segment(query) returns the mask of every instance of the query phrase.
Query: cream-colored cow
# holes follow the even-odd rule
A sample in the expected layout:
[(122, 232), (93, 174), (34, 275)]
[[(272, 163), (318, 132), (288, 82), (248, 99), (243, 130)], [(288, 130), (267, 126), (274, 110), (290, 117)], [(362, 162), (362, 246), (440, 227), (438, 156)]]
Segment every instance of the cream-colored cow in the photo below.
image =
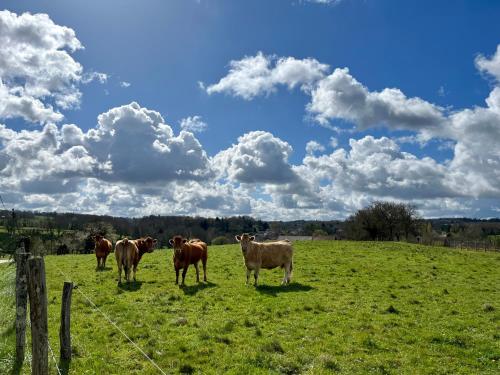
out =
[(284, 268), (284, 276), (282, 284), (288, 284), (291, 280), (293, 265), (293, 248), (291, 243), (287, 240), (271, 242), (261, 243), (254, 241), (255, 237), (245, 233), (234, 238), (240, 243), (247, 271), (246, 278), (246, 283), (248, 284), (250, 275), (252, 270), (254, 271), (254, 285), (257, 286), (260, 268), (271, 269), (278, 267)]
[(124, 267), (126, 281), (130, 282), (130, 273), (133, 269), (133, 280), (136, 281), (136, 273), (138, 264), (144, 254), (153, 252), (158, 240), (149, 237), (134, 240), (130, 240), (126, 238), (117, 242), (115, 246), (115, 255), (118, 267), (119, 279), (118, 283), (121, 284), (121, 276), (122, 270)]

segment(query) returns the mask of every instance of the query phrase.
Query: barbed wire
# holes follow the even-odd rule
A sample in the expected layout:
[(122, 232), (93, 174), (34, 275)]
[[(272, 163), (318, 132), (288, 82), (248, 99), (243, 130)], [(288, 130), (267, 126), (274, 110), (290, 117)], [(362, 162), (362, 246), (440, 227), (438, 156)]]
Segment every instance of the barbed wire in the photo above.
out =
[[(132, 340), (113, 320), (105, 313), (87, 296), (82, 292), (80, 286), (74, 288), (77, 292), (81, 294), (93, 308), (102, 314), (109, 323), (113, 326), (133, 345), (152, 365), (158, 369), (161, 374), (166, 375), (165, 371), (161, 368), (143, 351), (141, 347)], [(57, 270), (61, 273), (62, 276), (69, 280), (73, 280), (67, 276), (59, 267), (55, 266)]]

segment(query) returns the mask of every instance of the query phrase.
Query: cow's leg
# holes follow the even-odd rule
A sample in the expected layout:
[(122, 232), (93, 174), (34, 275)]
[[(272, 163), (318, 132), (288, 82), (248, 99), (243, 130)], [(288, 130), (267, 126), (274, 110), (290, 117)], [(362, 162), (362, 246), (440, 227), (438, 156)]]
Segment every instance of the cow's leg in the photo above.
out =
[(133, 266), (133, 280), (135, 283), (136, 279), (136, 276), (137, 264), (136, 264), (134, 265)]
[(180, 285), (184, 286), (185, 284), (185, 278), (189, 265), (190, 264), (186, 264), (183, 269), (182, 276), (182, 284)]
[(130, 267), (127, 265), (123, 266), (125, 267), (125, 273), (127, 284), (130, 283), (130, 277), (131, 267)]
[(100, 258), (98, 257), (96, 257), (97, 263), (97, 269), (99, 269), (100, 265)]
[(179, 281), (179, 269), (177, 268), (175, 268), (176, 275), (176, 279), (175, 284), (178, 285)]
[(286, 263), (284, 266), (284, 278), (282, 284), (283, 285), (288, 284), (290, 281), (291, 272), (290, 267), (290, 263)]
[(201, 282), (199, 280), (199, 264), (198, 262), (194, 264), (196, 272), (196, 281), (197, 283)]
[(108, 255), (105, 255), (102, 260), (102, 268), (104, 269), (105, 267), (107, 256)]
[(119, 274), (118, 280), (118, 284), (121, 284), (121, 280), (122, 268), (122, 264), (119, 262), (117, 263), (118, 267), (118, 276)]
[(246, 274), (246, 285), (250, 284), (249, 283), (249, 280), (251, 272), (252, 271), (248, 268), (247, 267)]
[(204, 275), (204, 282), (207, 282), (207, 275), (206, 270), (207, 260), (205, 259), (201, 261), (203, 262), (202, 263)]
[(287, 284), (289, 284), (291, 282), (293, 266), (293, 261), (290, 261), (288, 268)]
[(258, 282), (258, 280), (260, 268), (255, 268), (254, 271), (254, 286), (257, 286)]

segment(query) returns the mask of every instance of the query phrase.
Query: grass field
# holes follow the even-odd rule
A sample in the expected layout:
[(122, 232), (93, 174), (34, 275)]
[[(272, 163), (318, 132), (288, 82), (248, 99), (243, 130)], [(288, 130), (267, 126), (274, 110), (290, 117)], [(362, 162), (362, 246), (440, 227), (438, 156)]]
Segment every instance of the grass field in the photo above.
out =
[[(118, 288), (114, 253), (108, 260), (108, 270), (95, 272), (95, 256), (89, 255), (47, 256), (50, 343), (58, 355), (58, 335), (61, 292), (64, 279), (58, 269), (71, 276), (83, 292), (117, 323), (166, 373), (241, 374), (327, 374), (331, 373), (360, 374), (498, 374), (500, 367), (500, 254), (445, 249), (398, 243), (337, 242), (301, 242), (295, 244), (294, 273), (293, 283), (286, 287), (279, 286), (282, 275), (281, 270), (261, 271), (259, 288), (244, 285), (245, 275), (240, 248), (235, 245), (209, 247), (208, 284), (195, 285), (194, 267), (189, 270), (184, 289), (175, 286), (171, 250), (158, 250), (144, 257), (139, 267), (136, 284)], [(73, 294), (72, 314), (73, 362), (64, 366), (63, 373), (76, 374), (158, 374), (157, 370), (75, 290)], [(11, 372), (14, 350), (14, 322), (13, 266), (0, 265), (0, 374)], [(29, 357), (21, 372), (29, 374)], [(57, 372), (51, 362), (51, 373)]]

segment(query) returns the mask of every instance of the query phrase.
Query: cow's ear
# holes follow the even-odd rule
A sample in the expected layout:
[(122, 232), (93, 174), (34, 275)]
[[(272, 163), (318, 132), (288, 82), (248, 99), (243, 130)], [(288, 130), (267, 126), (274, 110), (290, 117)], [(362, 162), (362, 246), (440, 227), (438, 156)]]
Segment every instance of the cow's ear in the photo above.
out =
[(188, 240), (187, 239), (183, 239), (182, 242), (184, 244), (188, 242)]
[(241, 236), (240, 235), (236, 235), (235, 238), (239, 243), (241, 240)]
[(173, 239), (169, 239), (169, 244), (172, 245), (174, 244)]
[(255, 236), (250, 236), (249, 240), (252, 241), (256, 240), (255, 239)]

